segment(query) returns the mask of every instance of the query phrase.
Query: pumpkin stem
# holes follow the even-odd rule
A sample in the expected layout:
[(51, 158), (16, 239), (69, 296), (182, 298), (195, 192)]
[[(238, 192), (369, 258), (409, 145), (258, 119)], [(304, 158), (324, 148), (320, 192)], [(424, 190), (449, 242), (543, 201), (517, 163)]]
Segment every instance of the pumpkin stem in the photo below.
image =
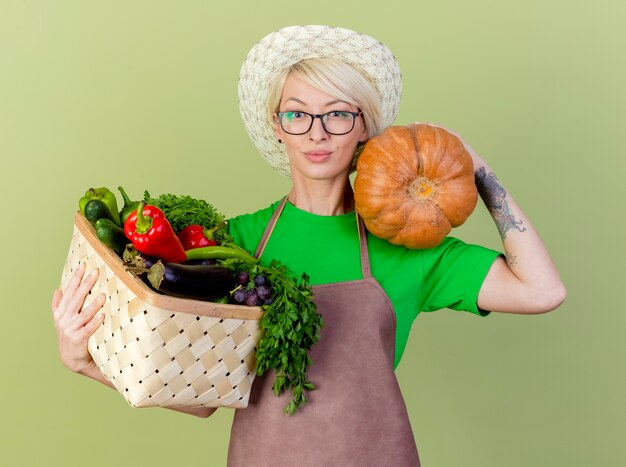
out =
[(409, 188), (409, 191), (414, 200), (418, 202), (425, 202), (429, 200), (436, 194), (437, 188), (436, 183), (422, 176), (419, 176), (412, 182)]

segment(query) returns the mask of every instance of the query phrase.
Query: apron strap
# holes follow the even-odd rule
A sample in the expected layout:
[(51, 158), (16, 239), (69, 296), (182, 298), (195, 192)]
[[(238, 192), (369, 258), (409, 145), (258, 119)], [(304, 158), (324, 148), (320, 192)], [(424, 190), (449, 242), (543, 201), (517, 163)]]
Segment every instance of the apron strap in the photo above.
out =
[(264, 250), (268, 240), (277, 222), (277, 221), (285, 206), (287, 201), (287, 196), (285, 196), (277, 207), (268, 223), (262, 236), (257, 247), (254, 257), (258, 259), (260, 258)]
[(359, 234), (360, 254), (362, 273), (364, 279), (372, 277), (371, 272), (368, 249), (366, 232), (367, 232), (362, 218), (355, 209), (357, 221), (357, 225)]
[[(355, 210), (359, 237), (360, 255), (362, 274), (364, 279), (372, 277), (371, 272), (365, 225), (362, 219)], [(278, 219), (284, 208), (287, 202), (287, 196), (285, 196), (277, 207), (269, 221), (260, 240), (254, 255), (255, 258), (260, 258), (274, 229)]]

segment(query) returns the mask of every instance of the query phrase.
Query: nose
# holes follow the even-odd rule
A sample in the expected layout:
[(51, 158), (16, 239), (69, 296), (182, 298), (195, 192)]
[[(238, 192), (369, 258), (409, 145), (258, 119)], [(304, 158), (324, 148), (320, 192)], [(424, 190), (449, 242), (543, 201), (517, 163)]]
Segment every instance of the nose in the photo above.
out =
[(312, 126), (309, 132), (309, 139), (313, 141), (319, 141), (323, 140), (327, 138), (328, 134), (324, 128), (322, 122), (322, 117), (318, 115), (313, 117), (313, 121)]

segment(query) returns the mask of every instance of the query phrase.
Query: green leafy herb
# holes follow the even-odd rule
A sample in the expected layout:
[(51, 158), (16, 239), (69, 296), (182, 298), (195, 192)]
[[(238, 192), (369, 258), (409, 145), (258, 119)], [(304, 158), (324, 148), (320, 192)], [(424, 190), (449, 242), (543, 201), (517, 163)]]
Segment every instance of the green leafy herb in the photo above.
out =
[(273, 301), (271, 304), (262, 306), (264, 313), (260, 323), (264, 333), (257, 348), (256, 357), (257, 374), (261, 375), (274, 368), (276, 377), (273, 387), (274, 394), (278, 396), (284, 391), (291, 389), (292, 398), (284, 410), (290, 415), (307, 402), (305, 391), (314, 390), (314, 385), (307, 379), (306, 370), (312, 362), (308, 352), (318, 340), (323, 323), (322, 317), (317, 311), (316, 306), (312, 300), (312, 288), (308, 283), (309, 277), (304, 273), (299, 279), (292, 276), (287, 268), (274, 259), (269, 266), (244, 262), (238, 259), (220, 261), (221, 263), (236, 272), (246, 271), (253, 277), (258, 274), (265, 276), (271, 284)]
[[(162, 194), (157, 198), (152, 198), (148, 191), (144, 191), (144, 199), (147, 204), (153, 205), (162, 210), (175, 232), (179, 232), (186, 227), (190, 225), (201, 225), (209, 229), (216, 226), (224, 221), (225, 217), (214, 208), (211, 204), (204, 200), (200, 199), (196, 199), (186, 195), (182, 196), (170, 194)], [(227, 242), (233, 242), (225, 229), (220, 229), (215, 232), (215, 239), (219, 245)]]

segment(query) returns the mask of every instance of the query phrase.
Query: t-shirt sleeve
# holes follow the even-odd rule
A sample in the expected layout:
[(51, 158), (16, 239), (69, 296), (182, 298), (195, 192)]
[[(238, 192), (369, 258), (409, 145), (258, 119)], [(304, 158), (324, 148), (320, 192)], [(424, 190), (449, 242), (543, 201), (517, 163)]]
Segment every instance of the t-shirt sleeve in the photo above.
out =
[(427, 251), (422, 257), (422, 265), (425, 278), (421, 296), (421, 311), (433, 311), (444, 308), (462, 311), (466, 311), (483, 316), (489, 315), (489, 311), (479, 309), (477, 302), (478, 294), (489, 269), (500, 252), (476, 245), (467, 244), (453, 237), (448, 237), (438, 246)]
[(251, 254), (254, 254), (262, 236), (266, 226), (280, 200), (268, 207), (250, 214), (245, 214), (234, 217), (227, 220), (228, 230), (235, 243), (246, 250)]

